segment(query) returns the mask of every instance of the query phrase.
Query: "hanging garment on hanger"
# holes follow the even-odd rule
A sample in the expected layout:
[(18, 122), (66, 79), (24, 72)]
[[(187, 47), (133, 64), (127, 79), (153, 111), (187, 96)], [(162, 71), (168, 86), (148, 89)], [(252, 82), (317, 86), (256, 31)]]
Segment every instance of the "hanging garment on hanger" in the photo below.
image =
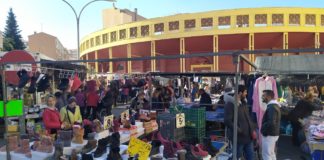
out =
[(19, 71), (18, 70), (17, 74), (19, 78), (18, 88), (23, 88), (28, 82), (30, 78), (27, 71), (24, 69), (23, 69)]
[[(261, 77), (256, 80), (253, 93), (253, 104), (252, 111), (255, 112), (257, 117), (257, 121), (259, 129), (261, 129), (261, 127), (263, 116), (266, 110), (267, 104), (262, 102), (262, 95), (264, 90), (273, 90), (275, 97), (273, 98), (277, 99), (278, 97), (276, 82), (274, 78), (269, 76), (265, 77)], [(259, 134), (260, 137), (259, 138), (261, 144), (261, 134)]]
[(65, 91), (68, 87), (69, 83), (69, 79), (65, 78), (63, 78), (60, 80), (60, 84), (58, 85), (58, 89), (62, 91)]
[(39, 81), (37, 85), (37, 92), (43, 92), (47, 90), (50, 86), (49, 79), (48, 75), (46, 75), (42, 76), (42, 77)]
[(79, 79), (78, 75), (75, 75), (74, 77), (74, 81), (72, 87), (71, 86), (71, 91), (74, 92), (79, 88), (80, 88), (80, 87), (82, 84), (81, 80)]

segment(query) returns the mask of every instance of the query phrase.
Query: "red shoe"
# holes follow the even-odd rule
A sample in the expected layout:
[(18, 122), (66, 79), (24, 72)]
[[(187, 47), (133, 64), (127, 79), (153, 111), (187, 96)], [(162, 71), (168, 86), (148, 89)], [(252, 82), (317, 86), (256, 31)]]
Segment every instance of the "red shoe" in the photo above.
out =
[(173, 147), (176, 151), (180, 150), (184, 149), (183, 148), (179, 142), (176, 142), (172, 141)]
[(208, 156), (208, 152), (204, 151), (200, 148), (195, 146), (191, 146), (191, 151), (193, 155), (197, 156), (204, 157)]

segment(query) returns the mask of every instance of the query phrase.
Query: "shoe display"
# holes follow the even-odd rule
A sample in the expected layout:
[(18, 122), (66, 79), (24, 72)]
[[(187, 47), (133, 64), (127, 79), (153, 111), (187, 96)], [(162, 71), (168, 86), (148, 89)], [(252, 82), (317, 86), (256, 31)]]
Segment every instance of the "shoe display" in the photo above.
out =
[(104, 129), (102, 123), (97, 119), (96, 118), (93, 122), (94, 127), (96, 132), (99, 133), (103, 131)]
[(62, 130), (58, 131), (58, 139), (60, 139), (63, 143), (64, 141), (64, 147), (70, 147), (71, 145), (72, 136), (72, 132), (71, 130), (65, 131), (66, 130)]
[(173, 148), (177, 151), (180, 150), (184, 149), (183, 148), (179, 142), (176, 142), (172, 141)]
[(73, 127), (73, 137), (72, 142), (78, 144), (83, 144), (84, 129), (84, 128), (77, 127)]
[(54, 148), (53, 147), (53, 142), (52, 137), (48, 136), (42, 136), (40, 141), (36, 141), (33, 146), (33, 150), (40, 152), (47, 153), (52, 153)]
[(63, 153), (64, 143), (61, 141), (57, 140), (57, 142), (56, 140), (54, 144), (55, 150), (54, 154), (52, 158), (54, 160), (59, 160), (62, 155), (63, 157)]
[(116, 132), (112, 134), (110, 140), (110, 147), (119, 147), (120, 145), (120, 136), (119, 132)]
[(117, 147), (111, 147), (110, 151), (107, 157), (107, 160), (122, 160), (122, 158), (119, 152), (120, 152), (120, 150), (119, 146)]
[(120, 119), (114, 119), (113, 122), (113, 132), (119, 132), (120, 125), (119, 120)]
[(178, 160), (186, 160), (186, 153), (187, 151), (183, 149), (184, 150), (178, 150), (177, 153)]
[(176, 152), (176, 151), (173, 147), (173, 145), (171, 141), (168, 141), (162, 144), (164, 145), (163, 156), (166, 158), (174, 158), (176, 155), (175, 156)]
[[(9, 136), (8, 139), (9, 151), (13, 151), (17, 149), (18, 149), (18, 137), (16, 136)], [(5, 152), (6, 150), (6, 146), (4, 146), (0, 148), (1, 153), (2, 152)]]
[(194, 155), (191, 150), (192, 150), (191, 145), (187, 145), (185, 148), (186, 150), (185, 159), (187, 160), (191, 159), (189, 160), (203, 160), (203, 158), (198, 156)]
[(195, 146), (191, 146), (191, 150), (192, 154), (193, 154), (200, 157), (204, 157), (208, 156), (208, 152), (204, 151), (200, 148)]
[(150, 118), (145, 114), (140, 114), (139, 119), (145, 121), (150, 121), (152, 119)]
[(97, 140), (88, 140), (87, 144), (83, 147), (81, 153), (85, 154), (90, 152), (96, 148), (97, 146)]
[(81, 157), (82, 155), (81, 160), (93, 160), (93, 158), (92, 154), (82, 154)]
[(78, 160), (77, 154), (78, 154), (75, 149), (73, 149), (71, 155), (70, 160)]
[(94, 158), (96, 158), (100, 157), (105, 153), (107, 152), (107, 146), (109, 142), (107, 139), (108, 138), (102, 138), (104, 139), (100, 139), (98, 142), (98, 144), (97, 148), (94, 153)]
[(30, 154), (31, 157), (31, 150), (29, 144), (29, 139), (22, 139), (20, 142), (20, 147), (13, 152), (23, 154), (25, 154), (28, 158)]
[(216, 156), (216, 155), (219, 151), (218, 149), (213, 146), (211, 142), (211, 138), (204, 138), (203, 141), (203, 146), (201, 148), (207, 151), (209, 155), (213, 156), (212, 157)]

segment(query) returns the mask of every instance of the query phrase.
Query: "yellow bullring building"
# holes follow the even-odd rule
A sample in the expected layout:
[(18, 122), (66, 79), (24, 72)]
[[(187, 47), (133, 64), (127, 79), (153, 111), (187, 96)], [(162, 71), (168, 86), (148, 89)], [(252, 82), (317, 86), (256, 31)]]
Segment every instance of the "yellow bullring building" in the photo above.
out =
[[(163, 17), (148, 19), (143, 18), (145, 17), (136, 18), (136, 12), (134, 17), (134, 12), (128, 12), (114, 8), (109, 10), (119, 14), (123, 14), (124, 21), (118, 21), (117, 25), (111, 25), (107, 26), (103, 29), (90, 34), (84, 37), (81, 42), (81, 58), (85, 60), (91, 59), (112, 58), (126, 58), (163, 55), (171, 55), (216, 52), (230, 50), (278, 49), (320, 48), (321, 44), (324, 44), (324, 9), (318, 8), (251, 8), (213, 11), (197, 13), (181, 14)], [(216, 56), (213, 57), (186, 58), (159, 60), (151, 60), (124, 62), (94, 63), (87, 63), (88, 68), (92, 68), (99, 72), (127, 73), (136, 72), (158, 71), (163, 72), (182, 72), (208, 70), (211, 71), (234, 71), (231, 56)], [(319, 54), (323, 53), (288, 53), (284, 54), (274, 54), (271, 56), (280, 55)], [(244, 71), (249, 71), (250, 69), (248, 65), (243, 66)], [(255, 55), (249, 55), (250, 60), (255, 61)], [(127, 15), (130, 16), (127, 20)]]

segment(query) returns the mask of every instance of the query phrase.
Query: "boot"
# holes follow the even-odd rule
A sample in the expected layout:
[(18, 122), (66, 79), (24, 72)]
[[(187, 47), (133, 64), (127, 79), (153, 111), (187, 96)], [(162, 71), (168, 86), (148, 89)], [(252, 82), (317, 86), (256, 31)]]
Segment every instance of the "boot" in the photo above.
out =
[(177, 154), (178, 160), (186, 160), (186, 150), (182, 149), (184, 150), (181, 150), (177, 151)]
[(61, 141), (56, 141), (54, 144), (55, 150), (54, 154), (52, 158), (52, 160), (59, 160), (62, 155), (63, 157), (63, 153), (64, 143)]
[(78, 160), (77, 153), (75, 149), (72, 150), (72, 151), (70, 160)]
[(72, 132), (71, 130), (67, 131), (62, 130), (60, 131), (59, 132), (59, 138), (63, 143), (64, 141), (64, 147), (69, 147), (71, 146)]
[(41, 141), (35, 142), (33, 147), (34, 149), (34, 150), (45, 153), (52, 153), (53, 151), (53, 141), (51, 137), (47, 136), (42, 136)]
[(119, 132), (120, 125), (119, 120), (120, 119), (116, 119), (114, 120), (113, 121), (113, 132)]
[(94, 127), (96, 132), (99, 133), (103, 131), (104, 130), (103, 127), (102, 123), (97, 119), (96, 118), (93, 122)]
[(119, 132), (116, 132), (112, 134), (110, 139), (111, 147), (119, 147), (120, 145), (120, 136)]
[(154, 155), (150, 157), (150, 160), (163, 160), (163, 157), (159, 155)]
[(191, 150), (192, 154), (193, 154), (199, 157), (203, 157), (201, 158), (208, 156), (208, 152), (204, 151), (200, 148), (195, 146), (191, 146)]
[(91, 132), (93, 133), (88, 133), (87, 138), (87, 140), (95, 140), (95, 138), (96, 132)]
[(109, 141), (107, 139), (103, 138), (102, 140), (101, 138), (98, 142), (98, 144), (97, 148), (94, 153), (94, 158), (98, 158), (102, 156), (103, 154), (107, 152), (107, 146)]
[(81, 160), (93, 160), (92, 154), (82, 154), (82, 156)]
[(78, 144), (83, 144), (83, 140), (84, 130), (83, 128), (74, 127), (73, 130), (73, 137), (72, 142)]
[(150, 156), (152, 156), (158, 154), (159, 154), (159, 150), (161, 145), (162, 145), (161, 141), (157, 140), (153, 140), (151, 144), (152, 146), (151, 153), (150, 151)]
[(81, 152), (84, 154), (88, 153), (97, 147), (97, 140), (88, 140), (88, 143), (83, 147)]
[(183, 148), (179, 142), (176, 142), (172, 141), (173, 148), (177, 151), (180, 150), (184, 149)]
[(118, 147), (113, 147), (115, 148), (111, 148), (109, 153), (107, 157), (107, 160), (122, 160), (121, 156), (119, 152), (120, 152), (120, 148)]
[(193, 154), (191, 150), (192, 150), (191, 147), (191, 145), (187, 145), (185, 148), (186, 150), (185, 159), (188, 160), (202, 160), (204, 159)]
[(15, 153), (25, 154), (28, 158), (30, 154), (31, 156), (31, 151), (29, 145), (29, 139), (22, 139), (21, 142), (20, 146), (16, 151), (15, 149)]
[(204, 138), (203, 141), (203, 145), (202, 149), (206, 150), (210, 156), (211, 155), (212, 157), (216, 156), (216, 155), (219, 151), (218, 149), (213, 146), (211, 142), (211, 138)]
[(123, 125), (123, 128), (130, 129), (131, 127), (131, 125), (129, 121), (125, 121)]
[(139, 119), (144, 121), (147, 122), (151, 120), (151, 118), (150, 118), (144, 114), (140, 114)]
[(174, 149), (171, 141), (169, 141), (162, 144), (164, 145), (163, 156), (166, 158), (173, 158), (175, 157), (175, 153), (176, 153), (175, 149)]
[[(8, 139), (9, 151), (13, 151), (18, 149), (18, 137), (16, 136), (9, 136)], [(0, 150), (1, 152), (5, 152), (6, 150), (6, 146), (4, 146), (0, 148)]]

